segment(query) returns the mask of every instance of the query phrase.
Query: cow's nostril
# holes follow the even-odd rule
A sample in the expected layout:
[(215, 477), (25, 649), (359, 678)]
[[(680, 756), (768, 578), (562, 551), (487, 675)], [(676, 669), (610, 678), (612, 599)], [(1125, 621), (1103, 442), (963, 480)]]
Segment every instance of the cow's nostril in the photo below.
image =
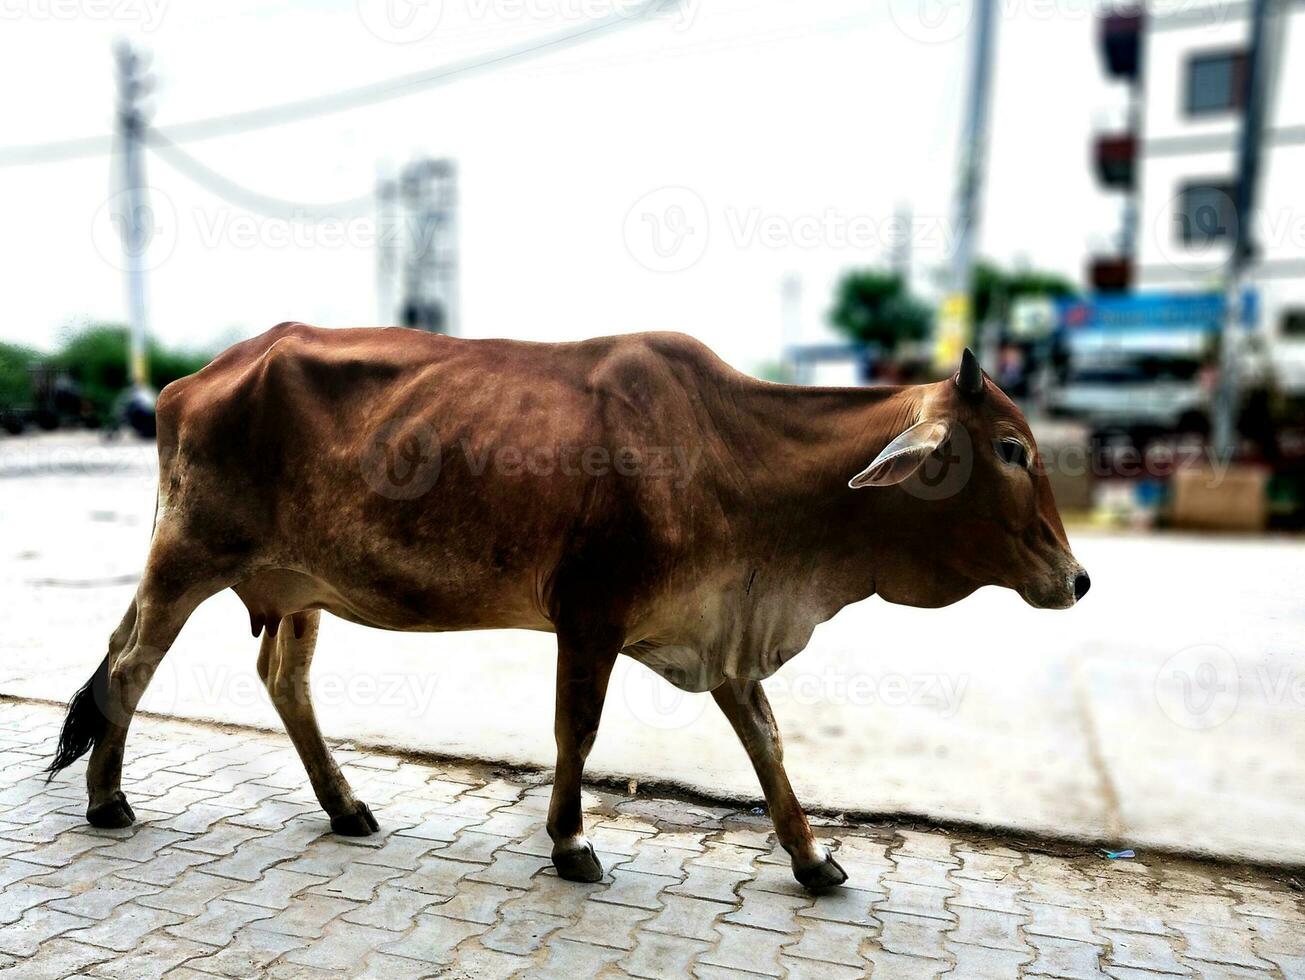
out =
[(1089, 590), (1091, 583), (1089, 575), (1085, 572), (1080, 571), (1075, 577), (1073, 585), (1075, 600), (1079, 602)]

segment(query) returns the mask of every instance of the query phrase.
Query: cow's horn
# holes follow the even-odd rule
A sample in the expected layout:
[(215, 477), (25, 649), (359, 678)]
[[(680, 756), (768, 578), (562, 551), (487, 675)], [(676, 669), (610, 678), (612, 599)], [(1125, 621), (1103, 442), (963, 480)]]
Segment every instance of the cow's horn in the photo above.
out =
[(983, 375), (978, 360), (971, 350), (967, 347), (964, 351), (960, 368), (955, 378), (958, 388), (967, 395), (976, 396), (983, 392)]

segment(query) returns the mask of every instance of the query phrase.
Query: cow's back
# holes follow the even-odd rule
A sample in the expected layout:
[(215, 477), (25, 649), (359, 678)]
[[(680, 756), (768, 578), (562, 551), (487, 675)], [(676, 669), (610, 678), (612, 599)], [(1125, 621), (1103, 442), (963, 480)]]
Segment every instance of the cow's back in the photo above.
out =
[[(601, 577), (637, 588), (637, 580), (686, 529), (670, 510), (685, 507), (685, 486), (673, 473), (649, 476), (649, 453), (702, 442), (698, 376), (724, 367), (694, 341), (666, 335), (607, 338), (570, 344), (454, 339), (399, 328), (326, 330), (285, 323), (224, 353), (202, 371), (165, 389), (159, 398), (160, 501), (194, 531), (250, 555), (259, 568), (292, 568), (343, 592), (358, 592), (352, 618), (400, 628), (548, 627), (558, 601), (557, 589), (587, 588)], [(620, 454), (631, 449), (642, 456), (642, 470), (627, 472)]]

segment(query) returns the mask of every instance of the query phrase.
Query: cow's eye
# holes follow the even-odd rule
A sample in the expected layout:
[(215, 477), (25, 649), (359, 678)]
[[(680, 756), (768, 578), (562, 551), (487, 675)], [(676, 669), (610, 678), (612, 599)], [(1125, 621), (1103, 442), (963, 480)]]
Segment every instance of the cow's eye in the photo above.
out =
[(1023, 443), (1014, 439), (1000, 439), (995, 442), (995, 449), (999, 458), (1005, 463), (1023, 468), (1028, 466), (1028, 456), (1027, 451)]

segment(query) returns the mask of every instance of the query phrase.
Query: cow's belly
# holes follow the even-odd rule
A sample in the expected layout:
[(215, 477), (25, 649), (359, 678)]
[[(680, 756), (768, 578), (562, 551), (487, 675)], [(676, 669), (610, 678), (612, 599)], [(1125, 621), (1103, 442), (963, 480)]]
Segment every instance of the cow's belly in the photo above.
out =
[(553, 628), (523, 584), (498, 578), (491, 583), (474, 580), (453, 583), (403, 575), (315, 575), (299, 570), (279, 568), (263, 570), (235, 586), (235, 590), (254, 617), (273, 622), (304, 609), (321, 609), (347, 621), (382, 629), (408, 631), (445, 631), (511, 628), (546, 630)]
[(805, 648), (816, 625), (830, 614), (798, 598), (794, 600), (754, 603), (720, 600), (707, 603), (711, 611), (692, 620), (678, 612), (690, 607), (680, 603), (670, 604), (679, 622), (656, 635), (629, 645), (622, 652), (645, 665), (682, 690), (705, 693), (727, 680), (761, 680), (768, 677)]

